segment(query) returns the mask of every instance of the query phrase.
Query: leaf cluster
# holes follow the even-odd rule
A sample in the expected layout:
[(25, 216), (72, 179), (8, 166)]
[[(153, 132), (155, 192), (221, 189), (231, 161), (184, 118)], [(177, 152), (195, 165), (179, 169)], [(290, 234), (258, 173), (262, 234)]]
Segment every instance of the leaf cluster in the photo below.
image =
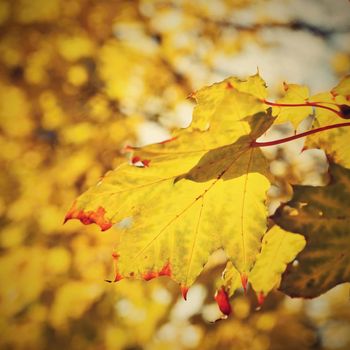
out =
[[(349, 185), (349, 123), (345, 121), (348, 117), (350, 78), (346, 77), (329, 92), (310, 96), (306, 86), (284, 84), (285, 96), (274, 102), (267, 100), (266, 84), (258, 73), (244, 81), (232, 77), (191, 94), (196, 103), (191, 124), (188, 128), (176, 130), (169, 140), (141, 148), (127, 147), (131, 159), (105, 175), (100, 182), (78, 198), (66, 216), (66, 220), (77, 219), (86, 224), (97, 223), (103, 231), (113, 227), (114, 247), (115, 281), (127, 278), (148, 280), (160, 276), (167, 275), (180, 284), (184, 298), (211, 255), (220, 248), (225, 252), (227, 263), (216, 297), (220, 308), (225, 314), (231, 312), (227, 295), (232, 295), (241, 282), (245, 290), (249, 281), (261, 304), (269, 291), (280, 284), (281, 275), (298, 254), (300, 264), (291, 275), (289, 270), (283, 275), (281, 288), (290, 295), (304, 272), (310, 280), (299, 283), (299, 296), (313, 296), (349, 279), (347, 264), (349, 245), (348, 234), (340, 228), (348, 222), (349, 202), (347, 192), (339, 190)], [(280, 208), (268, 224), (267, 191), (274, 180), (261, 149), (308, 136), (306, 147), (323, 148), (330, 162), (331, 180), (325, 188), (297, 187), (292, 200), (284, 206), (295, 208), (285, 220)], [(302, 134), (268, 142), (259, 142), (259, 138), (274, 125), (290, 121), (296, 126), (309, 115), (313, 116), (312, 128)], [(330, 220), (332, 209), (341, 216), (334, 219), (334, 225), (322, 235), (319, 229), (320, 222)], [(317, 219), (306, 219), (305, 225), (301, 225), (304, 209), (316, 212), (318, 203), (322, 203)], [(333, 275), (324, 269), (331, 264), (330, 256), (338, 262)], [(315, 239), (327, 253), (312, 243), (311, 231), (318, 235)], [(332, 253), (329, 244), (344, 247), (336, 254)], [(339, 214), (340, 203), (345, 206), (344, 214)], [(313, 290), (310, 294), (302, 285), (307, 284)], [(316, 277), (311, 277), (310, 269), (315, 270)], [(309, 195), (313, 190), (319, 197)]]

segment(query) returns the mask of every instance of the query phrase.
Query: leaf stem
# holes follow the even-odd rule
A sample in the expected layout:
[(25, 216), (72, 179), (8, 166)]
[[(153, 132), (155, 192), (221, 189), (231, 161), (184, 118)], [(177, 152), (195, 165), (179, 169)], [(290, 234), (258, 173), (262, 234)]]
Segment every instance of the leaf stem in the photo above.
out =
[(325, 109), (333, 112), (339, 116), (340, 118), (345, 119), (342, 113), (342, 112), (327, 106), (321, 105), (320, 106), (319, 102), (310, 102), (306, 101), (305, 103), (291, 104), (293, 103), (279, 103), (270, 101), (263, 99), (262, 102), (270, 106), (287, 107), (305, 107), (307, 106), (312, 107), (316, 107)]
[(263, 147), (272, 146), (285, 143), (291, 141), (308, 136), (309, 135), (335, 128), (350, 126), (350, 122), (344, 122), (346, 123), (341, 123), (329, 125), (322, 127), (314, 129), (309, 130), (305, 132), (288, 137), (276, 140), (264, 142), (258, 142), (255, 140), (251, 143), (251, 147)]

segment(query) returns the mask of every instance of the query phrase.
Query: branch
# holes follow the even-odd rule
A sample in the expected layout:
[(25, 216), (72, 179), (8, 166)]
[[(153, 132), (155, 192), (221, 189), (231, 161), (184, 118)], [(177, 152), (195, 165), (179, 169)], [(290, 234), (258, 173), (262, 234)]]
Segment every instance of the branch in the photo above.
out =
[(262, 29), (269, 28), (284, 28), (292, 30), (300, 30), (309, 32), (314, 35), (320, 37), (324, 39), (329, 39), (332, 35), (340, 33), (346, 33), (350, 32), (350, 26), (345, 26), (337, 28), (327, 28), (315, 26), (309, 23), (299, 20), (294, 20), (290, 22), (274, 22), (273, 20), (267, 23), (255, 23), (251, 25), (245, 25), (237, 23), (227, 20), (218, 20), (204, 16), (196, 15), (204, 21), (213, 23), (218, 26), (229, 27), (233, 28), (239, 31), (243, 31), (256, 32)]
[(291, 141), (308, 136), (309, 135), (321, 132), (330, 129), (343, 127), (350, 126), (350, 122), (345, 122), (347, 123), (342, 123), (330, 125), (314, 129), (298, 134), (288, 137), (276, 140), (264, 142), (258, 142), (255, 140), (251, 143), (251, 147), (263, 147), (272, 146), (285, 143)]
[(287, 107), (305, 107), (307, 106), (312, 107), (316, 107), (325, 109), (333, 112), (343, 119), (347, 119), (343, 114), (342, 112), (327, 106), (321, 105), (320, 106), (319, 102), (308, 102), (295, 104), (287, 103), (280, 103), (268, 101), (264, 99), (262, 102), (270, 106)]

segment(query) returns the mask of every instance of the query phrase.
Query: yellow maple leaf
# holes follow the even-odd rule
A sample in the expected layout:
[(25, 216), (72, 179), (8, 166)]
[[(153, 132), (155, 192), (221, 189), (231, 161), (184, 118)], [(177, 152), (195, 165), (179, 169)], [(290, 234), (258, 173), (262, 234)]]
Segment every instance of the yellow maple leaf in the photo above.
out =
[[(306, 104), (308, 100), (309, 96), (309, 89), (305, 86), (294, 84), (288, 84), (284, 83), (284, 89), (285, 93), (283, 97), (275, 102), (280, 106), (274, 106), (272, 113), (273, 115), (277, 116), (276, 123), (283, 123), (291, 121), (295, 129), (296, 129), (300, 122), (312, 113), (312, 107), (307, 105)], [(296, 105), (301, 104), (300, 107)]]
[[(312, 97), (312, 99), (329, 108), (316, 108), (315, 115), (314, 128), (318, 128), (334, 124), (338, 124), (342, 122), (347, 122), (348, 117), (347, 115), (350, 109), (350, 75), (340, 81), (340, 83), (329, 92), (318, 94)], [(307, 139), (306, 146), (309, 148), (320, 148), (324, 150), (328, 156), (330, 158), (335, 162), (348, 168), (350, 168), (350, 145), (349, 141), (350, 137), (350, 127), (348, 126), (342, 128), (340, 127), (324, 131), (316, 134), (310, 135)], [(344, 119), (340, 119), (340, 114)]]
[(275, 224), (264, 236), (262, 246), (262, 250), (257, 259), (256, 263), (249, 275), (249, 280), (254, 290), (259, 294), (267, 295), (274, 287), (278, 287), (281, 277), (287, 266), (305, 246), (305, 239), (302, 235), (286, 231)]
[[(109, 173), (95, 186), (79, 197), (67, 215), (66, 219), (80, 219), (84, 224), (97, 223), (103, 231), (118, 223), (122, 228), (115, 232), (116, 240), (114, 257), (116, 266), (115, 281), (124, 278), (141, 278), (146, 280), (163, 275), (169, 275), (182, 286), (184, 293), (202, 270), (212, 252), (222, 247), (231, 261), (241, 274), (246, 275), (252, 268), (261, 245), (261, 238), (266, 229), (266, 192), (270, 185), (267, 163), (260, 150), (251, 143), (270, 127), (274, 118), (263, 111), (264, 107), (257, 97), (235, 89), (227, 88), (227, 80), (206, 89), (199, 100), (192, 125), (187, 129), (178, 130), (172, 140), (136, 150), (130, 164), (126, 163)], [(210, 96), (212, 88), (218, 97), (206, 103), (205, 114), (202, 119), (200, 103), (206, 93)], [(205, 130), (200, 130), (198, 121), (204, 121), (208, 124)], [(227, 128), (223, 135), (222, 124)]]

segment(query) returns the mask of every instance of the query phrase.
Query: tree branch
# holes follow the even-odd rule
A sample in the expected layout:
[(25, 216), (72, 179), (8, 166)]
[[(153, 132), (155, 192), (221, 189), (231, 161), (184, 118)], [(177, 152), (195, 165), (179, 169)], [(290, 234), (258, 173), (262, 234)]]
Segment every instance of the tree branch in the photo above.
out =
[(309, 135), (317, 133), (335, 128), (339, 128), (343, 127), (350, 126), (350, 122), (345, 122), (347, 123), (342, 123), (330, 125), (314, 129), (298, 134), (288, 137), (276, 140), (264, 142), (258, 142), (255, 140), (251, 143), (251, 147), (265, 147), (272, 146), (285, 143), (291, 141), (308, 136)]

